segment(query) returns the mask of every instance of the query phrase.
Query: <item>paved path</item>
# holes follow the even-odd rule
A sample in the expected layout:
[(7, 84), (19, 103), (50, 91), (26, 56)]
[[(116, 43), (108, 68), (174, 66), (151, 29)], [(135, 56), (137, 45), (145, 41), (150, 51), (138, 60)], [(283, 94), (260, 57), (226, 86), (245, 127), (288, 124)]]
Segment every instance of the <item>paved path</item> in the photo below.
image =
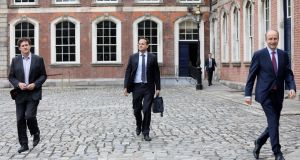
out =
[[(56, 89), (44, 88), (43, 97), (38, 110), (38, 119), (41, 132), (41, 143), (32, 149), (32, 142), (29, 143), (30, 151), (19, 154), (17, 152), (19, 145), (17, 141), (16, 123), (14, 102), (9, 100), (8, 89), (0, 89), (0, 130), (1, 134), (0, 143), (0, 159), (66, 159), (77, 160), (81, 159), (102, 160), (219, 160), (245, 160), (254, 159), (252, 155), (253, 141), (264, 128), (267, 123), (263, 111), (257, 106), (250, 107), (242, 104), (243, 93), (225, 89), (222, 85), (218, 84), (210, 87), (204, 86), (204, 90), (196, 91), (194, 86), (163, 86), (162, 94), (165, 104), (164, 118), (157, 114), (152, 114), (151, 133), (152, 142), (143, 141), (142, 136), (135, 136), (135, 124), (131, 104), (132, 98), (122, 96), (122, 86), (106, 86)], [(282, 150), (285, 155), (295, 153), (300, 147), (300, 125), (299, 121), (300, 115), (288, 114), (282, 116), (280, 129)], [(268, 141), (261, 151), (261, 159), (266, 160), (273, 159), (270, 145)]]

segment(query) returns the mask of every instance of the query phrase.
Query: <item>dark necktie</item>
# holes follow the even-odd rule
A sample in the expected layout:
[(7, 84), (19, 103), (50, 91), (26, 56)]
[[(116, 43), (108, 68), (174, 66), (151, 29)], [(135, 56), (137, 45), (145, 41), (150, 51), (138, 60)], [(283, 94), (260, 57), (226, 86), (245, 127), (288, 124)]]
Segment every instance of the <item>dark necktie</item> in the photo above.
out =
[(146, 68), (145, 65), (145, 56), (146, 55), (142, 54), (142, 71), (141, 78), (142, 82), (145, 82), (146, 81), (145, 72), (146, 72), (145, 69)]
[(277, 65), (275, 56), (276, 52), (273, 51), (272, 54), (272, 59), (273, 69), (275, 73), (276, 75), (277, 73)]

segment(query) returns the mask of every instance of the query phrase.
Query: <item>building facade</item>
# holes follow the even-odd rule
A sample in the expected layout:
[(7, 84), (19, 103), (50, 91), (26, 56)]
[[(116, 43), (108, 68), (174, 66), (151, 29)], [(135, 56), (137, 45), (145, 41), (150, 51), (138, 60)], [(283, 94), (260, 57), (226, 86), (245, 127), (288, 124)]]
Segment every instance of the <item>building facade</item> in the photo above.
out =
[(235, 85), (242, 89), (246, 81), (252, 56), (255, 51), (265, 47), (265, 32), (270, 29), (275, 29), (279, 31), (279, 44), (278, 48), (285, 50), (289, 54), (291, 62), (291, 67), (294, 73), (297, 86), (300, 86), (300, 55), (296, 52), (300, 47), (300, 36), (299, 31), (300, 17), (299, 4), (292, 0), (222, 0), (212, 0), (212, 11), (210, 17), (210, 51), (215, 54), (215, 56), (219, 65), (218, 72), (218, 78), (225, 83)]
[(7, 74), (8, 58), (8, 42), (7, 44), (8, 38), (8, 31), (7, 14), (7, 2), (5, 1), (0, 1), (0, 78), (6, 78)]
[[(123, 78), (129, 56), (138, 51), (138, 37), (144, 37), (149, 38), (150, 42), (149, 51), (156, 54), (161, 68), (161, 75), (173, 77), (182, 76), (188, 76), (188, 64), (196, 65), (197, 58), (198, 38), (200, 42), (200, 49), (199, 57), (203, 59), (206, 52), (209, 52), (209, 32), (204, 32), (209, 29), (209, 0), (46, 0), (1, 0), (1, 7), (7, 7), (5, 11), (0, 12), (1, 15), (0, 19), (6, 19), (8, 25), (0, 26), (0, 40), (1, 51), (0, 56), (4, 58), (5, 64), (1, 59), (0, 73), (2, 77), (7, 76), (11, 59), (20, 53), (16, 44), (17, 40), (21, 37), (29, 37), (33, 42), (31, 52), (43, 57), (45, 61), (46, 69), (50, 79), (61, 78), (56, 76), (61, 74), (72, 79), (122, 78)], [(193, 11), (197, 9), (195, 5), (200, 5), (201, 13), (201, 18), (198, 22)], [(192, 8), (192, 12), (188, 12), (188, 8)], [(8, 35), (2, 34), (5, 30)]]

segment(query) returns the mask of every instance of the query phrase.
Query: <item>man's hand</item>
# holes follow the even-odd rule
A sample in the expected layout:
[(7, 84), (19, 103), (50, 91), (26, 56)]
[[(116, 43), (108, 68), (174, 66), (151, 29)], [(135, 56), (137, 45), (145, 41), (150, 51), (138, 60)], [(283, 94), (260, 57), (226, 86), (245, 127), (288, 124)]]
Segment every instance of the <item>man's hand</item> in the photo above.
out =
[(159, 96), (160, 92), (160, 90), (156, 90), (154, 97), (155, 97)]
[(245, 104), (250, 105), (252, 105), (252, 98), (247, 98), (249, 97), (245, 98)]
[(295, 90), (291, 89), (293, 90), (289, 90), (288, 97), (289, 98), (293, 99), (294, 98), (296, 97), (296, 93)]
[(26, 90), (27, 89), (27, 85), (25, 83), (19, 82), (19, 84), (18, 85), (21, 90)]
[(27, 85), (27, 89), (29, 90), (33, 90), (35, 88), (35, 84), (34, 83), (30, 83), (32, 84)]
[(124, 96), (128, 96), (130, 94), (127, 92), (127, 88), (124, 88)]

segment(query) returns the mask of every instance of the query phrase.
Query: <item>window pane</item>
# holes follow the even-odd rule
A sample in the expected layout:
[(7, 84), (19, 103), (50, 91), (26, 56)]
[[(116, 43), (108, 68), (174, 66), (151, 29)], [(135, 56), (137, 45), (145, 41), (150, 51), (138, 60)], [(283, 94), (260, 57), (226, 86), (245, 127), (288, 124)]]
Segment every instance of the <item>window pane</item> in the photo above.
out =
[(186, 21), (182, 22), (179, 26), (179, 36), (180, 40), (197, 40), (198, 34), (197, 24), (195, 22), (191, 21)]
[(111, 59), (112, 56), (110, 55), (115, 54), (115, 51), (112, 51), (112, 48), (116, 48), (116, 25), (115, 23), (111, 21), (110, 21), (107, 20), (99, 22), (96, 26), (97, 26), (97, 61), (116, 61), (116, 59)]
[(34, 30), (34, 25), (28, 22), (25, 21), (23, 22), (18, 23), (15, 27), (15, 45), (16, 51), (15, 49), (16, 55), (20, 54), (20, 52), (17, 45), (17, 42), (20, 38), (25, 37), (29, 38), (31, 41), (32, 42), (30, 52), (34, 54), (35, 50), (34, 52), (35, 46), (35, 42), (34, 35), (35, 37)]
[(146, 21), (143, 21), (139, 23), (138, 24), (138, 37), (144, 37), (148, 38), (150, 42), (148, 50), (153, 53), (153, 51), (152, 46), (154, 45), (158, 45), (158, 40), (157, 42), (158, 37), (157, 32), (158, 32), (157, 25), (154, 21), (148, 20), (144, 20)]
[[(56, 25), (56, 42), (57, 48), (62, 47), (56, 51), (61, 51), (61, 53), (63, 53), (60, 57), (60, 62), (72, 62), (76, 61), (76, 48), (75, 43), (76, 45), (75, 28), (75, 24), (71, 22), (67, 21), (63, 21), (57, 24)], [(60, 52), (56, 52), (56, 54), (60, 54)]]

